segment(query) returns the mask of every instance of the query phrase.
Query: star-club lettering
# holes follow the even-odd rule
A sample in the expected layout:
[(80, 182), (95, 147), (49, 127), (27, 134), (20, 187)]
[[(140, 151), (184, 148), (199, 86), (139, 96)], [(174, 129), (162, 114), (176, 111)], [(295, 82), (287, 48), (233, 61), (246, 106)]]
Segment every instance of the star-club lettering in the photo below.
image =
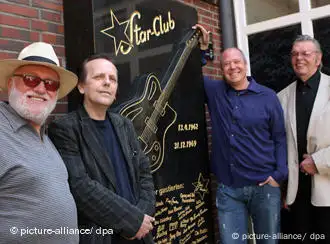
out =
[[(152, 24), (152, 28), (146, 29), (143, 30), (138, 24), (136, 20), (140, 20), (141, 18), (141, 13), (137, 11), (134, 11), (130, 18), (129, 25), (129, 38), (132, 45), (133, 43), (138, 46), (148, 41), (149, 41), (151, 36), (155, 36), (158, 37), (167, 33), (175, 28), (175, 21), (172, 17), (170, 11), (168, 11), (167, 16), (167, 18), (163, 18), (162, 14), (155, 17), (154, 18)], [(133, 46), (127, 46), (126, 48), (122, 45), (120, 48), (121, 53), (125, 55), (127, 54), (131, 51), (132, 47)]]
[(175, 28), (175, 22), (171, 15), (171, 11), (168, 11), (167, 16), (167, 20), (163, 20), (163, 19), (162, 15), (157, 15), (159, 16), (154, 17), (151, 29), (142, 30), (142, 28), (137, 24), (136, 23), (133, 27), (134, 20), (135, 18), (139, 19), (141, 18), (141, 14), (137, 11), (136, 11), (131, 15), (130, 22), (130, 35), (131, 41), (132, 41), (134, 37), (135, 43), (136, 45), (140, 45), (140, 44), (150, 40), (150, 36), (154, 35), (158, 37), (159, 36), (167, 33)]

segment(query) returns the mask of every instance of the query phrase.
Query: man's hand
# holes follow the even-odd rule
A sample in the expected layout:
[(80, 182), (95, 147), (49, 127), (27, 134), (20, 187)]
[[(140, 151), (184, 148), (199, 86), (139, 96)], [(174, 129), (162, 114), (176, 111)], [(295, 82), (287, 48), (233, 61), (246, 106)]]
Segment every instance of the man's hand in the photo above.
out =
[(201, 50), (206, 50), (208, 49), (209, 39), (209, 31), (206, 30), (202, 25), (198, 24), (197, 24), (191, 28), (195, 29), (199, 29), (201, 31), (202, 35), (203, 36), (199, 39), (200, 47)]
[(271, 177), (273, 176), (269, 176), (264, 182), (259, 183), (259, 186), (264, 186), (262, 185), (268, 184), (274, 187), (279, 187), (280, 185)]
[(134, 237), (130, 239), (141, 239), (147, 235), (153, 228), (153, 224), (152, 224), (155, 220), (156, 219), (150, 216), (145, 214), (144, 217), (143, 221), (138, 231)]
[(318, 171), (316, 167), (315, 163), (313, 159), (310, 155), (306, 154), (303, 155), (304, 160), (300, 163), (300, 168), (301, 172), (303, 172), (310, 175), (314, 175), (319, 172)]

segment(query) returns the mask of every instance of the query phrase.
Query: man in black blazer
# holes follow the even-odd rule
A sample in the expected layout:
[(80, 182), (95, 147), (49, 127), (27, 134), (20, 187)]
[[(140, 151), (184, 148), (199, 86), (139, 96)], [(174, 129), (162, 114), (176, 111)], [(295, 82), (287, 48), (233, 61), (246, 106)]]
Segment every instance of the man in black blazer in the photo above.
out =
[(84, 95), (83, 104), (78, 110), (70, 113), (53, 122), (49, 126), (48, 132), (50, 137), (60, 153), (68, 169), (70, 186), (77, 205), (78, 213), (78, 224), (81, 229), (80, 238), (80, 243), (96, 244), (107, 243), (153, 243), (152, 236), (150, 232), (153, 228), (155, 200), (153, 181), (149, 166), (149, 161), (141, 149), (132, 124), (128, 119), (108, 111), (109, 106), (115, 101), (118, 86), (117, 77), (117, 69), (110, 59), (104, 55), (93, 55), (84, 61), (78, 85), (79, 92)]

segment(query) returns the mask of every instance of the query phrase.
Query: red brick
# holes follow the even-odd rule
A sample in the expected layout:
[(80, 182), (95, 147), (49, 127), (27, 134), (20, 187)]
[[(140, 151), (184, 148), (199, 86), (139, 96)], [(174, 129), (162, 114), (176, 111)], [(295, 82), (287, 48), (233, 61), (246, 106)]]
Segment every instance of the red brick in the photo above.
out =
[(18, 54), (16, 53), (0, 52), (0, 60), (3, 59), (14, 59), (18, 57)]
[(216, 26), (218, 25), (218, 21), (211, 18), (201, 16), (203, 17), (200, 18), (200, 22), (203, 24), (207, 24), (211, 26)]
[(50, 34), (42, 34), (42, 41), (52, 44), (56, 44), (56, 35)]
[(0, 29), (1, 37), (18, 38), (21, 38), (21, 35), (20, 30), (12, 28), (11, 28), (0, 26)]
[(29, 20), (25, 18), (16, 17), (2, 14), (0, 14), (0, 24), (13, 26), (18, 27), (30, 28), (29, 27)]
[(33, 43), (34, 42), (40, 41), (40, 34), (37, 32), (35, 32), (31, 31), (30, 34), (30, 39)]
[(0, 26), (0, 32), (2, 37), (5, 37), (13, 39), (17, 39), (27, 41), (38, 41), (38, 40), (32, 32), (28, 31), (29, 30), (24, 30), (13, 28), (8, 27)]
[(208, 67), (213, 68), (211, 69), (217, 70), (218, 66), (218, 64), (214, 61), (211, 62), (210, 61)]
[(210, 67), (205, 67), (205, 69), (204, 69), (206, 73), (212, 75), (217, 74), (217, 69)]
[(42, 34), (42, 41), (47, 42), (51, 44), (58, 45), (64, 45), (64, 37), (62, 36), (51, 34)]
[(216, 12), (218, 13), (219, 11), (219, 7), (218, 6), (220, 5), (211, 5), (210, 8), (211, 6), (211, 11)]
[(57, 33), (62, 34), (64, 34), (64, 25), (59, 25), (57, 29)]
[(19, 52), (26, 46), (27, 42), (26, 43), (13, 40), (6, 40), (0, 39), (0, 45), (3, 51), (4, 50)]
[(215, 32), (211, 34), (213, 34), (213, 38), (215, 41), (215, 39), (220, 41), (220, 36), (219, 32)]
[(38, 7), (46, 9), (49, 9), (57, 11), (63, 12), (63, 8), (62, 4), (56, 4), (52, 2), (44, 0), (33, 0), (32, 4), (34, 7)]
[(11, 3), (17, 3), (27, 5), (29, 5), (29, 0), (10, 0)]
[(220, 26), (218, 25), (214, 26), (212, 26), (212, 31), (215, 33), (220, 33)]
[(215, 45), (214, 50), (214, 52), (219, 52), (220, 54), (221, 50), (221, 47), (216, 47)]
[(54, 33), (58, 33), (62, 34), (61, 29), (62, 27), (63, 29), (63, 25), (60, 25), (48, 22), (49, 21), (33, 20), (31, 22), (31, 28), (35, 30), (47, 31), (48, 32)]
[(54, 22), (62, 23), (62, 21), (61, 14), (48, 11), (44, 10), (41, 13), (41, 15), (42, 19)]
[(208, 16), (212, 15), (212, 13), (208, 11), (206, 11), (206, 10), (201, 8), (197, 8), (198, 14), (200, 16)]
[(54, 33), (58, 33), (59, 31), (59, 27), (60, 25), (53, 23), (48, 22), (48, 31)]
[(61, 0), (45, 0), (48, 2), (57, 4), (62, 5), (63, 5), (63, 1)]
[(58, 55), (56, 56), (63, 57), (65, 56), (65, 48), (62, 46), (56, 46), (54, 47), (55, 51), (56, 54)]
[(219, 19), (219, 14), (217, 13), (213, 13), (212, 17), (215, 19)]
[(197, 7), (199, 7), (207, 10), (211, 10), (211, 4), (201, 1), (196, 1), (195, 3)]
[(221, 41), (219, 39), (215, 38), (213, 40), (213, 46), (216, 47), (220, 47), (221, 45)]
[(35, 9), (28, 7), (24, 7), (16, 5), (0, 3), (0, 6), (1, 12), (16, 14), (22, 16), (34, 18), (37, 18), (38, 16), (38, 11)]
[(215, 58), (212, 62), (214, 68), (217, 69), (220, 67), (220, 61)]
[(42, 21), (38, 20), (32, 20), (31, 23), (31, 28), (37, 30), (47, 31), (48, 29), (48, 27), (47, 22)]

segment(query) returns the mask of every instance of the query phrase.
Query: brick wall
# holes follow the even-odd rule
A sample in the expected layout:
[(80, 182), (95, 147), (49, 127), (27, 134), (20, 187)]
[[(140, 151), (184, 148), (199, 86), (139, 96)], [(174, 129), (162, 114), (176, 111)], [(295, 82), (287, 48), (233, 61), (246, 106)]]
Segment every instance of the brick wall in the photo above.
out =
[[(61, 65), (65, 65), (64, 29), (63, 12), (62, 0), (0, 0), (0, 59), (17, 58), (19, 51), (32, 42), (39, 41), (44, 41), (53, 44), (56, 52), (59, 57)], [(58, 104), (55, 110), (55, 113), (65, 113), (67, 110), (67, 106), (66, 97), (57, 103)], [(0, 96), (0, 100), (6, 100), (7, 96), (3, 92)]]
[(204, 26), (208, 30), (212, 32), (213, 36), (213, 44), (215, 57), (214, 61), (210, 62), (203, 67), (203, 73), (208, 76), (209, 76), (213, 79), (219, 79), (221, 76), (221, 72), (219, 67), (220, 61), (219, 57), (221, 45), (220, 27), (219, 20), (219, 9), (217, 5), (210, 4), (200, 0), (178, 0), (184, 3), (193, 7), (197, 10), (198, 14), (198, 22)]

